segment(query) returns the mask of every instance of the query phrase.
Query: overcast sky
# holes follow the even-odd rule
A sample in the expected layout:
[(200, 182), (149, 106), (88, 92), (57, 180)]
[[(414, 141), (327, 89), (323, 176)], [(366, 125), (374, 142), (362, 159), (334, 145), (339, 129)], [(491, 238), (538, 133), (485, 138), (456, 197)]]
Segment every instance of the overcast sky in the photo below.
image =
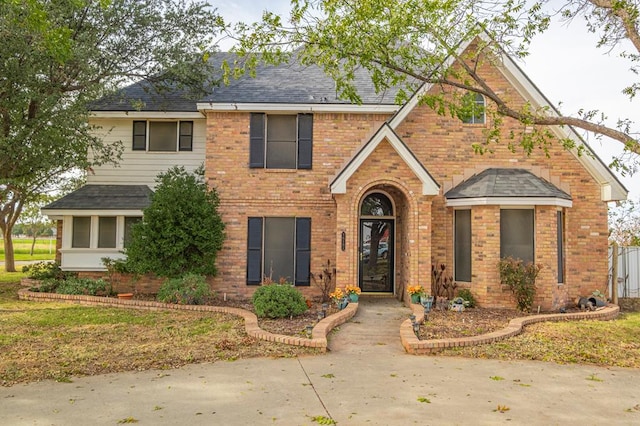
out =
[[(519, 62), (520, 66), (547, 98), (565, 114), (574, 115), (580, 109), (590, 110), (597, 109), (604, 111), (609, 118), (609, 124), (616, 122), (618, 118), (627, 118), (637, 123), (634, 128), (640, 127), (640, 100), (629, 101), (620, 91), (632, 82), (634, 76), (628, 69), (628, 63), (614, 54), (609, 54), (603, 49), (596, 49), (597, 37), (587, 32), (582, 20), (578, 19), (568, 25), (554, 22), (549, 30), (535, 39), (531, 47), (530, 56)], [(290, 4), (289, 0), (233, 0), (229, 1), (209, 0), (227, 21), (234, 22), (239, 21), (252, 22), (260, 19), (262, 11), (266, 9), (287, 16)], [(606, 164), (610, 161), (612, 152), (616, 152), (611, 146), (618, 147), (618, 142), (597, 141), (592, 137), (587, 140)], [(640, 173), (632, 178), (617, 176), (630, 191), (630, 198), (640, 199)], [(223, 50), (229, 47), (229, 41), (222, 43)]]

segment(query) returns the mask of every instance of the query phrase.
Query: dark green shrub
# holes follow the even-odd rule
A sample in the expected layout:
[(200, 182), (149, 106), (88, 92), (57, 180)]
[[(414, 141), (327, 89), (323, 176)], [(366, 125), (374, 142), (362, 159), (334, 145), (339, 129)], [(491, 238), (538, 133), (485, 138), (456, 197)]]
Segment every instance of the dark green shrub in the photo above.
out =
[(76, 275), (75, 273), (67, 272), (61, 270), (60, 265), (56, 262), (47, 262), (43, 261), (28, 265), (23, 266), (22, 271), (23, 272), (27, 273), (28, 278), (39, 280), (53, 279), (60, 280)]
[(99, 293), (105, 293), (107, 288), (107, 282), (101, 279), (96, 280), (85, 278), (68, 278), (68, 279), (59, 281), (56, 290), (55, 288), (56, 293), (60, 294), (83, 295), (96, 295)]
[(469, 289), (459, 289), (457, 297), (461, 297), (465, 302), (464, 304), (466, 308), (467, 307), (472, 308), (476, 306), (476, 301), (473, 295)]
[(523, 260), (509, 257), (500, 260), (499, 264), (499, 268), (501, 283), (508, 286), (515, 296), (518, 309), (523, 312), (529, 312), (533, 303), (536, 291), (535, 281), (541, 269), (541, 265), (536, 265), (531, 262), (525, 264)]
[(281, 318), (295, 316), (299, 315), (305, 312), (308, 308), (304, 298), (301, 293), (290, 284), (274, 284), (259, 287), (254, 294), (252, 300), (257, 316), (261, 317), (276, 318)]
[(189, 173), (182, 167), (174, 167), (160, 174), (156, 180), (158, 185), (151, 197), (151, 204), (143, 211), (144, 219), (132, 226), (130, 243), (124, 251), (127, 256), (128, 268), (137, 273), (153, 273), (161, 277), (175, 278), (190, 273), (212, 276), (216, 274), (216, 257), (224, 242), (224, 224), (218, 211), (219, 199), (216, 190), (207, 185), (202, 167), (193, 173)]
[(212, 293), (208, 283), (206, 281), (204, 276), (196, 274), (187, 274), (182, 277), (166, 280), (158, 291), (157, 298), (160, 302), (190, 305), (196, 305), (205, 303), (209, 297), (212, 297)]

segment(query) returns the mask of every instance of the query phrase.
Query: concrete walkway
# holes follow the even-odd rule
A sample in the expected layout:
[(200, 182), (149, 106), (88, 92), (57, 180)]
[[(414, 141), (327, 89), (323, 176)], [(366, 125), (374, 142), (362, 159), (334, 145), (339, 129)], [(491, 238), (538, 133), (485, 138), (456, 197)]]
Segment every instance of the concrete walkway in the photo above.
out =
[(402, 303), (393, 297), (361, 296), (358, 302), (358, 312), (348, 323), (341, 325), (339, 329), (330, 334), (328, 347), (329, 351), (351, 354), (371, 353), (373, 351), (387, 353), (404, 353), (399, 334), (400, 325), (411, 314), (411, 310)]
[[(0, 389), (0, 425), (113, 425), (137, 422), (142, 425), (317, 425), (330, 418), (340, 425), (396, 425), (419, 424), (442, 425), (485, 425), (504, 424), (531, 425), (600, 424), (631, 425), (640, 424), (640, 370), (583, 366), (567, 366), (537, 362), (506, 362), (405, 354), (399, 342), (397, 324), (408, 316), (409, 310), (393, 299), (372, 301), (364, 298), (355, 317), (331, 336), (329, 354), (289, 359), (254, 359), (189, 366), (174, 370), (121, 373), (74, 379), (72, 383), (42, 382)], [(396, 322), (394, 335), (384, 326), (385, 322)]]

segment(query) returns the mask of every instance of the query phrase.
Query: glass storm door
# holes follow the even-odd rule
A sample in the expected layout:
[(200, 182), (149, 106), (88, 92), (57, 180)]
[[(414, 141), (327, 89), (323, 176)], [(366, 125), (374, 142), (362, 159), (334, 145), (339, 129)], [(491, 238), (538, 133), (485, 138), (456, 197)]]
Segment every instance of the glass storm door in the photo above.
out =
[(393, 268), (394, 263), (393, 261), (394, 223), (393, 219), (368, 219), (360, 219), (359, 272), (359, 286), (363, 292), (393, 292), (393, 277), (394, 273)]

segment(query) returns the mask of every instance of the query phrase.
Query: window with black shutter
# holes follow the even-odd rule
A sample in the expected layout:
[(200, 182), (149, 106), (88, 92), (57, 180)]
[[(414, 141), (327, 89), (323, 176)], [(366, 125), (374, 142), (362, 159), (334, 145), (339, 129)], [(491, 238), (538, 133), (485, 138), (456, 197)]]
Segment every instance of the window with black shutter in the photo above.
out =
[(311, 223), (311, 218), (271, 217), (249, 217), (248, 222), (247, 271), (247, 285), (259, 285), (265, 276), (276, 282), (283, 281), (292, 282), (297, 286), (310, 286)]
[(162, 152), (192, 151), (193, 147), (193, 121), (133, 121), (133, 131), (132, 150), (137, 151)]
[(252, 113), (250, 120), (250, 154), (249, 163), (251, 168), (285, 169), (312, 169), (313, 121), (313, 114), (282, 115), (258, 113)]

